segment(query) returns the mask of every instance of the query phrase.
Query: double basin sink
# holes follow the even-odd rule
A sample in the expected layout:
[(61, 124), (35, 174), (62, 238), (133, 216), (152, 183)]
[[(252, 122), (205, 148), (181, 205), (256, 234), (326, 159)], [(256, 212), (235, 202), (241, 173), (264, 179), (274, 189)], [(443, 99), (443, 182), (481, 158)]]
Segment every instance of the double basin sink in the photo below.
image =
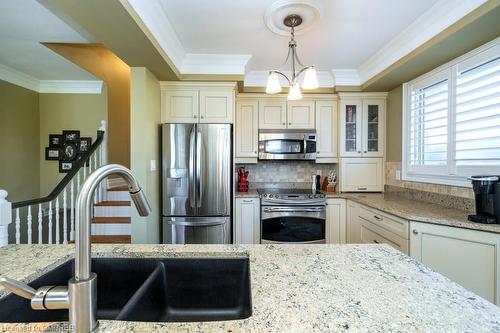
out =
[[(187, 322), (243, 319), (249, 317), (252, 313), (249, 262), (247, 258), (99, 258), (93, 258), (91, 270), (97, 274), (97, 319), (112, 320), (159, 322)], [(68, 320), (68, 310), (54, 310), (38, 311), (30, 309), (30, 301), (11, 294), (0, 300), (0, 322), (47, 322)], [(70, 260), (30, 283), (35, 289), (45, 285), (67, 285), (68, 280), (74, 275), (74, 261)]]

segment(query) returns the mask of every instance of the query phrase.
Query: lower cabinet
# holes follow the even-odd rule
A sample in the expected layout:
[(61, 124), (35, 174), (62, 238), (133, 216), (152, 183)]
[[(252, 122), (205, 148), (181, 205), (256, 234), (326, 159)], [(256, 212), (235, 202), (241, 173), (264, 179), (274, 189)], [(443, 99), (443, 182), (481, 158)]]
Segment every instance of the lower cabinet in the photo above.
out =
[(340, 191), (345, 192), (382, 192), (384, 189), (384, 165), (383, 158), (361, 158), (356, 157), (352, 158), (340, 158)]
[(326, 244), (345, 244), (347, 235), (346, 230), (347, 223), (346, 222), (346, 200), (339, 198), (332, 198), (326, 200)]
[(234, 244), (260, 244), (260, 198), (236, 198), (235, 203)]
[(361, 243), (361, 233), (359, 217), (358, 210), (359, 212), (359, 204), (349, 200), (348, 199), (346, 205), (347, 235), (347, 243), (353, 244), (357, 244)]
[(500, 234), (416, 222), (410, 222), (410, 255), (414, 258), (441, 274), (458, 283), (467, 289), (496, 304), (500, 304)]

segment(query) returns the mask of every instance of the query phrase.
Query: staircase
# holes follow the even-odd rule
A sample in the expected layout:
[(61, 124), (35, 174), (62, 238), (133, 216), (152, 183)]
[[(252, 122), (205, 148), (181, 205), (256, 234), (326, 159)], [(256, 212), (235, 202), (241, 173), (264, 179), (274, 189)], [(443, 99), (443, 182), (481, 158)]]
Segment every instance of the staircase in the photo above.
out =
[(111, 188), (109, 184), (106, 195), (106, 200), (94, 204), (94, 217), (92, 221), (91, 231), (92, 237), (91, 239), (92, 243), (131, 243), (131, 204), (130, 197), (127, 186), (120, 184), (114, 184)]

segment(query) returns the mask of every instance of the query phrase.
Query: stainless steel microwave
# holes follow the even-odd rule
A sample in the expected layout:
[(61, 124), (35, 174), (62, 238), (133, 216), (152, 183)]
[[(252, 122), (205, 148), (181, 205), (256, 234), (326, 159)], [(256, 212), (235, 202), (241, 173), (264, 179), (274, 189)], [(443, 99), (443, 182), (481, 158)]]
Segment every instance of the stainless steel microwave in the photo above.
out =
[(316, 130), (259, 130), (259, 149), (258, 160), (315, 160), (317, 155), (316, 148)]

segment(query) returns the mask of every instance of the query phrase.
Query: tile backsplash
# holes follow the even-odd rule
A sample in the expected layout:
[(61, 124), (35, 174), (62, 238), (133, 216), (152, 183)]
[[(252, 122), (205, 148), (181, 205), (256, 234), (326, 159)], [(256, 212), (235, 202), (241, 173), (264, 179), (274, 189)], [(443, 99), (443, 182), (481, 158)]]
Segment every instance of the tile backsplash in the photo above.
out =
[(250, 188), (254, 188), (252, 184), (263, 183), (311, 183), (311, 176), (316, 175), (317, 170), (321, 170), (322, 179), (328, 175), (330, 169), (336, 169), (336, 165), (332, 164), (317, 164), (313, 162), (305, 161), (292, 161), (288, 162), (282, 161), (260, 161), (256, 164), (236, 164), (236, 170), (240, 167), (245, 167), (246, 171), (249, 171), (248, 179)]

